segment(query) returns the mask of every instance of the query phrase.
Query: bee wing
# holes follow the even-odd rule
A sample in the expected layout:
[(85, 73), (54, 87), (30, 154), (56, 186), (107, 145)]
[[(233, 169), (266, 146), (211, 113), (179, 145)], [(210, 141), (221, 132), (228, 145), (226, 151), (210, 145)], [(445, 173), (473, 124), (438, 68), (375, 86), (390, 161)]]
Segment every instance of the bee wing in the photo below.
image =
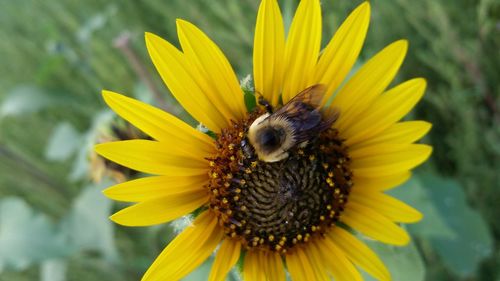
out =
[(284, 114), (288, 115), (301, 114), (305, 107), (310, 109), (309, 111), (313, 110), (312, 109), (320, 107), (322, 99), (326, 91), (326, 87), (322, 84), (316, 84), (304, 90), (298, 94), (285, 104), (279, 109), (274, 113), (278, 115)]
[(310, 139), (320, 132), (330, 128), (338, 117), (339, 112), (336, 108), (331, 109), (321, 110), (321, 102), (327, 88), (322, 84), (318, 84), (310, 87), (299, 93), (281, 108), (271, 115), (277, 118), (283, 118), (289, 121), (289, 122), (293, 128), (295, 142), (300, 143)]
[(337, 120), (340, 115), (340, 109), (337, 107), (328, 107), (322, 110), (323, 117), (323, 121), (330, 124), (331, 125)]

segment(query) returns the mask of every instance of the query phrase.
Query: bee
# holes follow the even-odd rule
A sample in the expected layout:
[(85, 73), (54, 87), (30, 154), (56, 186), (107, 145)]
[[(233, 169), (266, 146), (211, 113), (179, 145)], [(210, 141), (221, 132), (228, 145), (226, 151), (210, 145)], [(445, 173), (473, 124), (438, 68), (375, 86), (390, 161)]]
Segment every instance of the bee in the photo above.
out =
[(287, 158), (289, 154), (288, 151), (296, 146), (305, 147), (309, 141), (317, 137), (320, 133), (329, 128), (335, 122), (339, 115), (339, 111), (335, 109), (328, 111), (321, 110), (321, 104), (326, 88), (324, 85), (319, 84), (309, 87), (298, 94), (288, 102), (274, 112), (272, 106), (260, 96), (259, 103), (265, 107), (267, 112), (257, 118), (250, 126), (247, 134), (247, 138), (260, 160), (266, 162), (276, 162)]

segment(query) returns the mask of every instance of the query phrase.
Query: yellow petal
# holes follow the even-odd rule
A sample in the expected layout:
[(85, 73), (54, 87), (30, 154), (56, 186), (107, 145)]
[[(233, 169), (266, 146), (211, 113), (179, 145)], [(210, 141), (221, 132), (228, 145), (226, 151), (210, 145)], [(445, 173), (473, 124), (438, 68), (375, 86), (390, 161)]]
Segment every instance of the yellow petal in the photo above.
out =
[(102, 156), (112, 161), (135, 170), (147, 173), (162, 175), (170, 175), (175, 174), (179, 176), (199, 175), (206, 174), (208, 170), (208, 164), (201, 154), (198, 159), (184, 155), (177, 155), (180, 153), (173, 147), (168, 147), (160, 142), (144, 140), (128, 140), (122, 141), (99, 144), (95, 146), (95, 151)]
[(160, 197), (169, 196), (185, 192), (204, 192), (204, 186), (208, 183), (208, 178), (205, 174), (201, 176), (180, 176), (176, 177), (168, 176), (159, 176), (142, 178), (121, 183), (108, 188), (103, 192), (108, 198), (119, 201), (132, 202), (140, 202), (158, 198)]
[(284, 56), (283, 52), (285, 43), (283, 20), (276, 0), (263, 0), (260, 5), (258, 13), (255, 31), (253, 55), (253, 63), (255, 91), (263, 95), (263, 97), (273, 105), (277, 105), (281, 91), (284, 71)]
[(203, 81), (206, 90), (205, 92), (209, 98), (219, 111), (224, 114), (227, 120), (241, 120), (246, 114), (246, 109), (243, 97), (243, 94), (236, 76), (230, 64), (224, 54), (212, 40), (194, 25), (186, 21), (178, 19), (177, 25), (179, 40), (186, 58), (190, 63), (197, 74), (199, 81)]
[(349, 202), (341, 216), (341, 221), (371, 238), (388, 244), (399, 245), (405, 245), (411, 240), (407, 232), (384, 216), (375, 212), (371, 209), (355, 202)]
[(334, 227), (329, 234), (329, 237), (337, 247), (342, 250), (349, 259), (368, 273), (379, 280), (392, 280), (389, 272), (385, 266), (375, 253), (363, 243), (345, 230), (339, 227)]
[(115, 93), (107, 91), (103, 91), (103, 97), (106, 103), (119, 115), (147, 134), (159, 141), (163, 142), (167, 146), (177, 149), (189, 154), (199, 155), (207, 155), (214, 152), (214, 141), (207, 135), (193, 128), (170, 114), (159, 109), (134, 99)]
[(411, 172), (406, 171), (399, 174), (389, 176), (372, 178), (355, 177), (354, 181), (354, 185), (356, 189), (363, 190), (378, 191), (382, 191), (391, 189), (400, 185), (407, 181), (411, 176)]
[(230, 123), (221, 111), (226, 108), (217, 108), (215, 104), (210, 100), (210, 93), (208, 93), (208, 89), (203, 77), (200, 77), (198, 73), (182, 53), (170, 43), (155, 35), (150, 33), (145, 33), (146, 45), (150, 56), (161, 77), (172, 93), (182, 106), (188, 112), (197, 120), (205, 125), (211, 130), (218, 133), (221, 128), (229, 127)]
[(381, 155), (409, 150), (417, 147), (422, 145), (418, 144), (399, 144), (381, 143), (375, 145), (358, 148), (351, 148), (349, 152), (349, 156), (353, 159), (361, 159)]
[(340, 108), (340, 115), (334, 126), (341, 132), (356, 122), (358, 115), (367, 109), (373, 102), (384, 90), (394, 78), (407, 52), (408, 44), (404, 39), (393, 43), (386, 47), (367, 62), (347, 83), (339, 92), (335, 97), (332, 103), (332, 107)]
[(284, 267), (280, 254), (272, 252), (271, 252), (264, 254), (264, 262), (265, 274), (268, 281), (285, 281), (286, 279)]
[(356, 149), (362, 147), (370, 146), (376, 144), (386, 143), (397, 144), (407, 144), (412, 143), (420, 139), (425, 135), (426, 135), (431, 128), (433, 124), (423, 121), (407, 121), (393, 124), (388, 128), (375, 136), (362, 142), (360, 142), (351, 146), (351, 149)]
[(297, 248), (291, 253), (286, 255), (286, 261), (288, 270), (291, 276), (293, 281), (306, 281), (311, 280), (314, 275), (314, 280), (323, 280), (324, 273), (317, 272), (317, 271), (311, 261), (306, 254), (303, 249)]
[[(353, 159), (351, 166), (352, 171), (355, 176), (358, 175), (361, 177), (369, 178), (389, 176), (405, 172), (417, 166), (426, 160), (430, 155), (432, 151), (432, 147), (420, 144), (402, 145), (392, 145), (392, 147), (384, 144), (380, 144), (361, 149), (357, 150), (354, 155), (350, 154)], [(376, 152), (378, 148), (380, 152)]]
[(352, 192), (349, 196), (349, 200), (372, 209), (393, 221), (409, 223), (416, 222), (422, 219), (422, 214), (417, 210), (399, 200), (380, 192), (353, 188)]
[(366, 36), (369, 24), (370, 16), (370, 6), (369, 2), (364, 2), (353, 11), (342, 24), (324, 50), (320, 58), (316, 67), (315, 80), (327, 86), (327, 90), (325, 95), (324, 102), (326, 102), (345, 78), (354, 64), (359, 54)]
[(359, 272), (354, 266), (351, 261), (349, 261), (341, 249), (340, 249), (328, 236), (320, 239), (319, 238), (316, 246), (321, 255), (326, 266), (328, 270), (334, 277), (336, 281), (362, 281), (362, 278)]
[(221, 281), (225, 280), (227, 274), (230, 270), (236, 263), (239, 259), (241, 247), (241, 243), (237, 241), (230, 239), (225, 239), (222, 243), (218, 251), (214, 262), (212, 266), (208, 280), (211, 281)]
[(141, 202), (126, 208), (116, 213), (110, 217), (111, 220), (121, 225), (128, 226), (146, 226), (160, 224), (176, 219), (193, 211), (200, 207), (204, 204), (208, 202), (209, 197), (205, 190), (186, 190), (186, 191), (164, 196), (159, 198)]
[(245, 281), (259, 281), (266, 280), (264, 269), (263, 271), (264, 266), (261, 262), (260, 258), (261, 254), (260, 250), (249, 250), (246, 254), (244, 260), (243, 272), (243, 276)]
[(297, 94), (311, 85), (314, 77), (314, 70), (319, 54), (321, 39), (321, 9), (319, 0), (302, 0), (298, 7), (290, 27), (286, 42), (285, 51), (285, 72), (282, 97), (284, 103), (288, 101)]
[(307, 246), (305, 247), (304, 248), (304, 252), (308, 258), (313, 268), (316, 275), (315, 281), (316, 280), (322, 280), (329, 281), (330, 279), (327, 274), (327, 269), (325, 265), (324, 258), (322, 257), (322, 253), (319, 249), (317, 245), (318, 243), (318, 239), (314, 239), (314, 240), (308, 242)]
[(341, 132), (341, 137), (346, 139), (346, 145), (351, 146), (351, 145), (368, 139), (383, 131), (405, 116), (423, 96), (426, 86), (425, 80), (421, 78), (417, 78), (408, 81), (397, 86), (380, 96), (366, 112), (360, 115), (360, 118), (351, 126), (347, 127), (346, 130)]
[(188, 227), (171, 242), (162, 252), (143, 276), (142, 281), (174, 280), (178, 280), (184, 277), (201, 264), (210, 256), (223, 237), (223, 229), (217, 225), (217, 218), (210, 211), (206, 211), (198, 216), (193, 223), (193, 225)]

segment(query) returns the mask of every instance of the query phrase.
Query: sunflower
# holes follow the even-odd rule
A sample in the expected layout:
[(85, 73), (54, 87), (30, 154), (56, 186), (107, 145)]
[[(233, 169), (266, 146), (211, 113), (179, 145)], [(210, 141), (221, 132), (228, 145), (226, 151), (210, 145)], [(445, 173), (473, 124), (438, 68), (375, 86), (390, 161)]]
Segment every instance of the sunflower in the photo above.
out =
[(145, 226), (165, 223), (195, 211), (197, 217), (161, 253), (144, 275), (143, 280), (179, 280), (202, 263), (218, 248), (208, 280), (223, 280), (232, 267), (241, 259), (244, 280), (285, 280), (287, 270), (293, 280), (362, 280), (358, 267), (379, 280), (390, 280), (390, 274), (376, 254), (357, 238), (354, 233), (392, 245), (406, 245), (411, 237), (397, 224), (415, 222), (423, 218), (420, 212), (384, 192), (405, 182), (410, 176), (410, 170), (425, 161), (431, 153), (431, 146), (413, 143), (427, 134), (431, 124), (421, 121), (400, 121), (414, 106), (423, 95), (427, 83), (421, 78), (412, 79), (386, 90), (398, 71), (407, 51), (408, 44), (404, 39), (390, 44), (365, 63), (352, 77), (346, 79), (359, 54), (369, 25), (370, 7), (368, 2), (363, 3), (350, 14), (321, 53), (321, 12), (319, 0), (301, 0), (286, 38), (281, 13), (276, 0), (263, 0), (259, 7), (256, 24), (253, 59), (255, 93), (259, 93), (273, 106), (277, 108), (311, 85), (323, 84), (326, 89), (323, 105), (339, 109), (340, 114), (333, 126), (317, 135), (306, 145), (291, 149), (287, 158), (277, 162), (269, 163), (247, 157), (244, 142), (248, 128), (264, 111), (259, 107), (248, 111), (244, 99), (244, 95), (232, 67), (219, 48), (197, 27), (183, 19), (176, 22), (182, 51), (155, 35), (146, 33), (146, 45), (153, 62), (165, 83), (179, 102), (191, 115), (208, 129), (209, 133), (193, 128), (170, 114), (138, 101), (115, 93), (103, 91), (104, 100), (117, 113), (155, 140), (128, 140), (96, 145), (96, 150), (100, 155), (119, 164), (154, 176), (136, 179), (107, 188), (104, 193), (111, 199), (135, 203), (110, 217), (115, 223), (128, 226)]

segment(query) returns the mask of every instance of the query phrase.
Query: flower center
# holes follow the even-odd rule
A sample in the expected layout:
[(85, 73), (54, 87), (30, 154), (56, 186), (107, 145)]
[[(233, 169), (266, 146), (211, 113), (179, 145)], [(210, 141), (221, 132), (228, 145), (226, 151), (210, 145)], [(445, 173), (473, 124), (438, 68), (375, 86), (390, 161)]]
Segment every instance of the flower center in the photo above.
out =
[(330, 129), (323, 132), (318, 136), (313, 137), (305, 147), (297, 146), (289, 150), (289, 156), (284, 160), (272, 163), (260, 161), (253, 154), (253, 149), (245, 138), (245, 131), (262, 112), (253, 112), (247, 119), (233, 123), (232, 127), (223, 130), (216, 140), (217, 156), (210, 159), (210, 181), (207, 187), (210, 191), (211, 198), (209, 207), (216, 212), (220, 224), (225, 230), (227, 236), (240, 239), (245, 248), (262, 248), (283, 253), (298, 244), (307, 242), (313, 235), (321, 235), (337, 221), (344, 207), (352, 184), (349, 166), (349, 158), (336, 130)]

